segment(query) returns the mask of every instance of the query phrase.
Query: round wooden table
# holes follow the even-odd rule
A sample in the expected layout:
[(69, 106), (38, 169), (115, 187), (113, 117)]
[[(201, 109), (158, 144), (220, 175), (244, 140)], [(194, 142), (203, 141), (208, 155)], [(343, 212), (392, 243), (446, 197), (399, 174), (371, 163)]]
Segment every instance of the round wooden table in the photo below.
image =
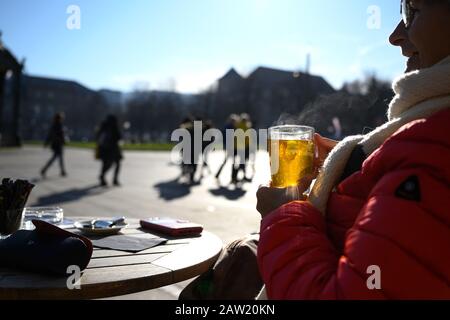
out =
[[(204, 231), (200, 237), (192, 237), (178, 238), (164, 237), (170, 239), (165, 243), (149, 249), (135, 253), (105, 249), (95, 248), (88, 267), (83, 271), (80, 283), (80, 289), (69, 290), (67, 286), (68, 277), (57, 277), (8, 269), (0, 268), (0, 299), (90, 299), (103, 298), (140, 292), (165, 286), (184, 281), (199, 275), (208, 270), (216, 261), (222, 249), (222, 241), (212, 233)], [(154, 237), (162, 236), (140, 229), (139, 220), (135, 219), (127, 219), (129, 226), (121, 231), (121, 234)], [(88, 218), (68, 218), (75, 220), (87, 220)], [(72, 232), (79, 232), (75, 229), (66, 229)]]

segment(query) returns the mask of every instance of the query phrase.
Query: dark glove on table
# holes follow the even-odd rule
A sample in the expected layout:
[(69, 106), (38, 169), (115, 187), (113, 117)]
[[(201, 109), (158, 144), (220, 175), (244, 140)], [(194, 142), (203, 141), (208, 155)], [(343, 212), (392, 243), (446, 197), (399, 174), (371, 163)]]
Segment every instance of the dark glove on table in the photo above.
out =
[(33, 224), (37, 227), (33, 230), (19, 230), (6, 239), (0, 241), (0, 267), (5, 267), (13, 269), (50, 274), (61, 275), (67, 275), (67, 268), (72, 265), (77, 265), (82, 271), (86, 268), (92, 256), (93, 248), (91, 241), (86, 238), (59, 228), (46, 222), (37, 220), (32, 220)]

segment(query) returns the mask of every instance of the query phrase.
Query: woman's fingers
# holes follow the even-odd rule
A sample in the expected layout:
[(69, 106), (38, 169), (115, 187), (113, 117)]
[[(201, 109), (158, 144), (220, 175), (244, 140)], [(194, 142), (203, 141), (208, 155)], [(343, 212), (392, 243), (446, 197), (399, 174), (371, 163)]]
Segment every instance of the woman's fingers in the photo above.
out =
[(287, 188), (274, 188), (263, 186), (258, 189), (257, 194), (257, 204), (256, 209), (260, 212), (263, 217), (286, 203), (292, 201), (290, 197), (290, 193), (289, 193)]
[(257, 203), (256, 208), (259, 213), (261, 213), (262, 217), (264, 217), (268, 212), (273, 204), (272, 202), (273, 202), (272, 196), (270, 192), (270, 188), (266, 186), (260, 186), (260, 187), (257, 192), (256, 197), (257, 195)]
[(310, 186), (316, 175), (312, 174), (308, 174), (310, 175), (306, 175), (300, 179), (299, 183), (297, 187), (298, 190), (300, 195), (302, 195), (305, 191), (309, 189)]
[(317, 147), (318, 147), (324, 150), (331, 151), (331, 149), (333, 149), (339, 141), (334, 140), (327, 138), (322, 137), (320, 134), (316, 133), (314, 135), (314, 141)]
[(322, 167), (324, 162), (328, 155), (338, 142), (338, 141), (333, 140), (331, 139), (325, 138), (316, 133), (314, 136), (315, 148), (314, 167), (316, 172)]
[(271, 186), (271, 182), (263, 184), (261, 184), (258, 186), (258, 190), (262, 188), (269, 188)]
[(276, 188), (270, 187), (266, 185), (260, 185), (256, 195), (257, 197), (257, 205), (256, 207), (257, 211), (261, 213), (262, 217), (270, 213), (283, 205), (293, 201), (306, 199), (304, 193), (309, 187), (314, 177), (313, 175), (307, 175), (300, 180), (298, 186), (294, 186), (285, 188)]

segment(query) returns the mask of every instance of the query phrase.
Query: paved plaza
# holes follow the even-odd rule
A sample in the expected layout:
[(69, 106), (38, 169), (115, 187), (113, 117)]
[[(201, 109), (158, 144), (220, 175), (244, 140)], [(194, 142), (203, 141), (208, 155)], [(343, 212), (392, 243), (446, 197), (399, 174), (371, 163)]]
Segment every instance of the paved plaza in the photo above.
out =
[[(57, 162), (49, 169), (46, 180), (42, 180), (39, 174), (40, 169), (50, 156), (50, 150), (39, 147), (26, 147), (19, 149), (0, 149), (0, 178), (23, 178), (31, 181), (36, 185), (28, 201), (27, 206), (59, 206), (63, 208), (65, 216), (123, 216), (135, 218), (143, 218), (155, 216), (164, 216), (185, 219), (203, 224), (206, 230), (214, 233), (222, 239), (225, 244), (237, 238), (259, 230), (259, 215), (255, 208), (256, 202), (255, 195), (258, 185), (268, 182), (270, 177), (268, 155), (262, 152), (257, 154), (255, 166), (256, 174), (252, 183), (244, 184), (240, 190), (228, 186), (231, 176), (231, 163), (228, 163), (222, 172), (220, 183), (211, 175), (207, 175), (207, 170), (203, 170), (205, 176), (200, 183), (191, 187), (177, 183), (180, 172), (179, 167), (173, 163), (169, 152), (125, 152), (120, 179), (122, 186), (103, 188), (98, 186), (98, 176), (101, 162), (95, 161), (93, 150), (77, 149), (66, 149), (64, 153), (68, 177), (60, 177)], [(137, 294), (117, 298), (136, 299), (176, 299), (180, 291), (189, 281)], [(216, 152), (210, 155), (210, 166), (213, 173), (217, 171), (224, 157), (223, 152)], [(112, 183), (112, 171), (107, 178)]]

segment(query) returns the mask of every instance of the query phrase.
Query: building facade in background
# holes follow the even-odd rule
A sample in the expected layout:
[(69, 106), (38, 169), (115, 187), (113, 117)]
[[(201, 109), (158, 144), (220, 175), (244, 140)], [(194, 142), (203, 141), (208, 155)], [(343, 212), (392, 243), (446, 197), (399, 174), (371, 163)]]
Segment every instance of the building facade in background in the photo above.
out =
[(169, 142), (171, 134), (187, 116), (191, 116), (197, 119), (208, 120), (215, 127), (222, 128), (229, 115), (245, 113), (250, 115), (254, 129), (264, 129), (276, 124), (297, 123), (314, 126), (318, 132), (329, 137), (342, 136), (359, 133), (386, 121), (386, 104), (394, 96), (389, 82), (378, 80), (374, 75), (362, 81), (357, 80), (336, 91), (323, 77), (309, 73), (309, 56), (305, 72), (282, 70), (265, 67), (258, 67), (245, 77), (232, 68), (214, 83), (209, 89), (197, 94), (183, 94), (172, 91), (138, 90), (126, 93), (107, 89), (93, 90), (75, 81), (49, 78), (23, 74), (24, 61), (20, 64), (10, 51), (2, 44), (0, 31), (0, 145), (20, 145), (21, 141), (41, 141), (45, 139), (52, 119), (55, 113), (60, 112), (64, 113), (68, 138), (73, 141), (94, 141), (96, 128), (107, 114), (115, 114), (123, 124), (125, 138), (132, 142)]
[(24, 140), (40, 140), (45, 139), (52, 118), (55, 113), (60, 112), (64, 113), (68, 136), (71, 140), (84, 141), (93, 140), (95, 133), (95, 128), (108, 112), (119, 110), (120, 108), (115, 106), (114, 110), (109, 106), (107, 98), (100, 92), (94, 91), (74, 81), (31, 76), (23, 76), (22, 95), (22, 101), (21, 124), (20, 132)]
[(19, 146), (21, 142), (19, 130), (20, 106), (20, 90), (22, 77), (23, 63), (19, 63), (12, 53), (3, 45), (0, 31), (0, 146)]
[(322, 95), (328, 95), (335, 92), (331, 85), (321, 77), (301, 72), (287, 71), (264, 67), (260, 67), (256, 69), (245, 78), (240, 75), (233, 69), (226, 73), (223, 77), (218, 80), (218, 84), (216, 106), (217, 112), (223, 119), (223, 116), (232, 113), (240, 113), (244, 112), (249, 113), (257, 127), (262, 128), (266, 128), (276, 123), (281, 114), (288, 113), (294, 115), (300, 114), (305, 106)]

